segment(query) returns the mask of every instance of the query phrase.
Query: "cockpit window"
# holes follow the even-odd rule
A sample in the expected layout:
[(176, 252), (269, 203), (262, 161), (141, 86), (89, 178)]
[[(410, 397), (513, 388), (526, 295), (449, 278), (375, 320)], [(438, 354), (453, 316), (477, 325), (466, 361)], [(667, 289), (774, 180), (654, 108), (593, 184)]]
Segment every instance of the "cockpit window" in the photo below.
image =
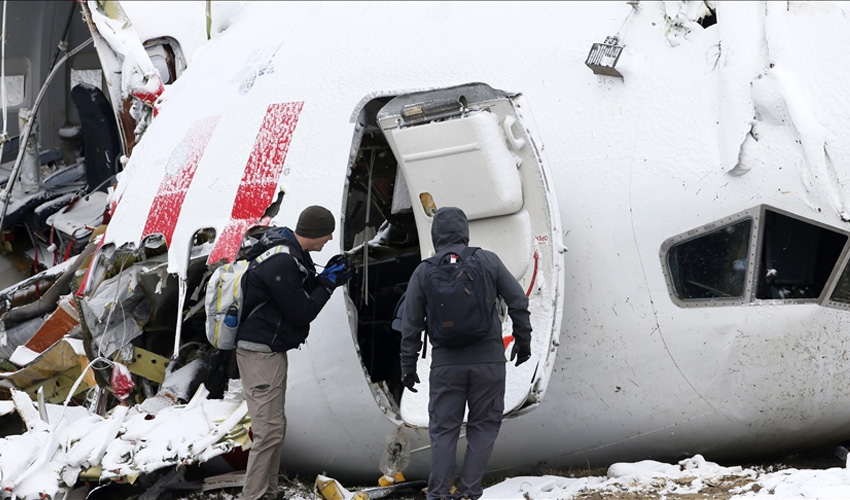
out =
[(826, 291), (832, 290), (830, 299), (833, 304), (850, 306), (850, 264), (838, 276), (837, 267), (849, 240), (847, 234), (769, 207), (757, 207), (673, 237), (662, 243), (661, 255), (667, 277), (668, 290), (674, 303), (682, 307), (707, 306), (726, 306), (764, 300), (794, 303), (818, 301)]
[(678, 298), (685, 300), (727, 298), (744, 298), (745, 287), (752, 227), (752, 219), (744, 219), (671, 246), (667, 255), (667, 262), (674, 291)]
[(810, 223), (765, 209), (763, 220), (763, 242), (757, 278), (756, 297), (760, 299), (812, 299), (820, 296), (847, 240), (847, 236)]

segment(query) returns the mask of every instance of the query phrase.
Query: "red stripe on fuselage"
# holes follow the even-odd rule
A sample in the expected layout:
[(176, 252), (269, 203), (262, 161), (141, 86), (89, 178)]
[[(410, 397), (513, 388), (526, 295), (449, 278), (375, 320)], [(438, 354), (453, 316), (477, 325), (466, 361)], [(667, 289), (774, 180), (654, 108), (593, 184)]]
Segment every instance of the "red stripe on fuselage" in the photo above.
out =
[(170, 245), (175, 226), (179, 217), (186, 194), (191, 184), (200, 161), (219, 120), (220, 116), (214, 116), (196, 121), (187, 132), (183, 140), (172, 151), (167, 163), (166, 169), (179, 162), (179, 167), (173, 172), (166, 172), (151, 206), (142, 235), (143, 238), (151, 234), (160, 233), (164, 236), (167, 245)]
[(235, 258), (245, 233), (262, 218), (266, 210), (273, 202), (291, 140), (303, 106), (303, 102), (276, 103), (269, 106), (256, 138), (241, 181), (239, 190), (234, 201), (230, 223), (217, 238), (213, 249), (208, 258), (210, 264), (222, 260), (231, 261)]

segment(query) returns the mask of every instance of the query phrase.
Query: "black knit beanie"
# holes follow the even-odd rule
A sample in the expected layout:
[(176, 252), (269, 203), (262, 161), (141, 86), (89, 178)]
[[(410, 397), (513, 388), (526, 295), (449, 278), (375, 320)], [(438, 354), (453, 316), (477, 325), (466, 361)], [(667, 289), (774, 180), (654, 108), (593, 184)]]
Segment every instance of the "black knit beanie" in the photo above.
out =
[(319, 238), (333, 233), (335, 226), (334, 218), (331, 212), (325, 208), (320, 206), (310, 206), (303, 210), (299, 217), (295, 233), (303, 237), (312, 238)]

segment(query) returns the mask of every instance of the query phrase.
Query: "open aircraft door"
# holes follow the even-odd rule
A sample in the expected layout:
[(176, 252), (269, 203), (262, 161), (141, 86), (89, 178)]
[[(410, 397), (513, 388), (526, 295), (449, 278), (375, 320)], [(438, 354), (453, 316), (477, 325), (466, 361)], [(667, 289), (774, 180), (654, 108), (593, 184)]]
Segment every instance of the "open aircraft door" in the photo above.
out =
[[(396, 188), (406, 184), (418, 233), (421, 257), (426, 258), (434, 254), (430, 233), (433, 212), (441, 206), (455, 206), (464, 210), (469, 220), (470, 244), (496, 252), (529, 296), (533, 334), (531, 361), (517, 367), (508, 363), (505, 415), (536, 406), (544, 395), (561, 329), (563, 276), (561, 232), (556, 196), (547, 179), (547, 171), (528, 125), (521, 112), (526, 105), (520, 95), (510, 95), (480, 83), (461, 86), (398, 96), (387, 103), (377, 114), (377, 121), (398, 163)], [(405, 391), (400, 405), (400, 417), (408, 425), (427, 426), (428, 384), (430, 349), (424, 359), (420, 357), (418, 371), (423, 385), (417, 393)], [(506, 316), (503, 325), (507, 357), (511, 351), (511, 319)]]

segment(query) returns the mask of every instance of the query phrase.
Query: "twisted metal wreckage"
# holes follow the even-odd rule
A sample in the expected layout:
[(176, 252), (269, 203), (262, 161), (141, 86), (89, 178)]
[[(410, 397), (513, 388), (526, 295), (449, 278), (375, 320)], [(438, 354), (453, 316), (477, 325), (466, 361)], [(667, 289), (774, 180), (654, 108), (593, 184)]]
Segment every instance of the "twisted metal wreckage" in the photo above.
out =
[[(106, 187), (115, 182), (121, 153), (128, 156), (151, 120), (164, 82), (149, 56), (162, 50), (162, 45), (144, 45), (117, 1), (70, 2), (53, 4), (17, 2), (9, 7), (11, 21), (21, 17), (42, 28), (70, 10), (57, 56), (35, 101), (25, 93), (31, 108), (17, 107), (21, 127), (15, 140), (0, 143), (20, 144), (15, 161), (4, 161), (3, 211), (0, 218), (8, 259), (20, 256), (22, 246), (36, 269), (53, 255), (55, 265), (0, 291), (0, 429), (0, 498), (68, 498), (88, 481), (134, 483), (141, 475), (148, 486), (158, 471), (180, 465), (202, 463), (249, 444), (250, 421), (239, 387), (226, 387), (229, 355), (212, 349), (203, 336), (203, 296), (198, 293), (206, 267), (202, 257), (191, 268), (189, 283), (194, 285), (186, 304), (185, 327), (175, 332), (177, 291), (184, 292), (168, 272), (164, 242), (149, 242), (139, 250), (97, 250), (112, 208)], [(93, 38), (112, 105), (100, 91), (84, 82), (73, 86), (76, 108), (80, 125), (60, 129), (61, 146), (35, 154), (50, 138), (38, 140), (36, 120), (52, 121), (52, 110), (40, 106), (75, 83), (52, 79), (67, 61), (79, 61), (78, 53), (92, 59)], [(58, 158), (75, 139), (79, 150), (69, 163)], [(166, 66), (174, 73), (187, 65), (172, 52)], [(3, 2), (3, 40), (7, 39), (7, 2)], [(18, 59), (7, 58), (4, 45), (3, 71)], [(74, 39), (87, 38), (72, 50), (66, 48)], [(96, 119), (88, 117), (91, 104), (98, 105)], [(15, 40), (16, 30), (27, 27), (10, 27), (9, 40)], [(84, 23), (72, 21), (82, 13)], [(33, 171), (37, 180), (27, 182)]]

